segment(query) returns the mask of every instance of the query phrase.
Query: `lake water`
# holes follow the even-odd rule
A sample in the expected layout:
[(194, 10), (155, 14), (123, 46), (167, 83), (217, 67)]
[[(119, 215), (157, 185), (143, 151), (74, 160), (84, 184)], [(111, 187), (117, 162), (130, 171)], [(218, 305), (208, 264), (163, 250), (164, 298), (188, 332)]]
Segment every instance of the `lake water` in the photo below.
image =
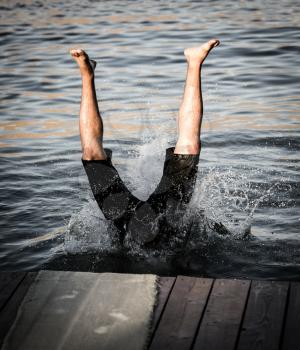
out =
[[(0, 144), (1, 160), (1, 200), (0, 269), (5, 270), (51, 268), (71, 270), (149, 272), (164, 274), (180, 273), (218, 277), (223, 276), (255, 278), (300, 279), (299, 195), (300, 191), (299, 164), (300, 136), (299, 132), (300, 88), (299, 62), (300, 46), (300, 9), (298, 1), (289, 0), (277, 1), (148, 1), (143, 3), (132, 1), (28, 1), (1, 1), (0, 9), (1, 67)], [(181, 235), (173, 237), (167, 246), (151, 250), (133, 246), (122, 249), (113, 242), (113, 229), (103, 218), (93, 199), (81, 161), (78, 119), (81, 88), (78, 68), (67, 52), (71, 48), (82, 47), (98, 62), (96, 83), (99, 102), (105, 126), (104, 146), (113, 149), (113, 162), (122, 177), (134, 194), (145, 200), (154, 189), (161, 178), (165, 149), (176, 142), (176, 118), (182, 95), (186, 70), (183, 48), (200, 44), (213, 37), (219, 38), (222, 44), (212, 52), (203, 68), (204, 119), (201, 157), (196, 189), (188, 213), (182, 220)], [(232, 233), (223, 236), (207, 228), (207, 220), (222, 222)]]

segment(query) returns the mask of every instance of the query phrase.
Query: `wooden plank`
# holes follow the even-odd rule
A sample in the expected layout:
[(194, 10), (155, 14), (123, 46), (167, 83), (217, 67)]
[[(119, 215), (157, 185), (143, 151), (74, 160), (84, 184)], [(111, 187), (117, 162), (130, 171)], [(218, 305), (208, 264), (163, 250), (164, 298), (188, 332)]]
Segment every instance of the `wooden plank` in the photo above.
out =
[(300, 350), (300, 334), (299, 330), (300, 320), (300, 283), (292, 282), (290, 288), (290, 293), (288, 306), (287, 310), (286, 321), (283, 337), (283, 341), (282, 350), (289, 350), (291, 349), (296, 350)]
[(154, 313), (150, 334), (154, 334), (155, 331), (157, 327), (163, 311), (167, 302), (168, 299), (171, 291), (176, 279), (175, 277), (159, 277), (158, 282), (159, 291), (158, 296), (157, 304), (155, 308)]
[(12, 295), (18, 286), (21, 281), (23, 280), (26, 275), (26, 272), (0, 272), (0, 311)]
[(208, 296), (210, 292), (213, 281), (212, 279), (195, 278), (191, 277), (178, 276), (158, 327), (155, 333), (150, 349), (152, 350), (156, 349), (163, 350), (171, 349), (174, 350), (178, 349), (182, 350), (186, 349), (190, 349), (200, 320), (207, 301)]
[(30, 286), (35, 278), (37, 273), (33, 272), (29, 272), (31, 273), (27, 273), (25, 277), (19, 285), (3, 308), (0, 313), (0, 348), (3, 342), (3, 341), (17, 314), (18, 309), (24, 298)]
[(18, 311), (17, 317), (4, 342), (5, 349), (24, 350), (83, 349), (87, 350), (102, 349), (141, 349), (145, 347), (147, 337), (156, 294), (156, 277), (152, 275), (140, 275), (107, 273), (101, 274), (84, 272), (40, 271), (27, 293)]
[(258, 349), (276, 350), (279, 349), (280, 337), (282, 329), (286, 303), (288, 288), (289, 284), (286, 282), (254, 281), (252, 283), (244, 320), (243, 322), (237, 349), (241, 350)]
[(238, 337), (239, 329), (246, 303), (250, 286), (250, 281), (244, 280), (236, 280), (218, 279), (215, 282), (201, 323), (195, 343), (194, 349), (210, 350), (219, 349), (225, 350), (234, 349)]

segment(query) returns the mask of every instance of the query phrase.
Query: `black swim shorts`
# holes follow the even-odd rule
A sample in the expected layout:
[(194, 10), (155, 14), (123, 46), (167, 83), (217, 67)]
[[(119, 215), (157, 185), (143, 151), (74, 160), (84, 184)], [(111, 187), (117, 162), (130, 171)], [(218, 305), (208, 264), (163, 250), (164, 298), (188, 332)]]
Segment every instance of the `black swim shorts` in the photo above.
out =
[(93, 193), (96, 200), (106, 219), (111, 220), (123, 235), (129, 234), (132, 239), (140, 243), (147, 243), (152, 241), (164, 231), (172, 219), (172, 214), (179, 210), (183, 210), (189, 202), (193, 193), (196, 179), (199, 155), (174, 154), (174, 147), (166, 149), (166, 154), (162, 177), (157, 187), (147, 200), (143, 201), (134, 196), (126, 186), (121, 179), (111, 160), (112, 152), (110, 149), (105, 149), (107, 156), (107, 160), (82, 160)]

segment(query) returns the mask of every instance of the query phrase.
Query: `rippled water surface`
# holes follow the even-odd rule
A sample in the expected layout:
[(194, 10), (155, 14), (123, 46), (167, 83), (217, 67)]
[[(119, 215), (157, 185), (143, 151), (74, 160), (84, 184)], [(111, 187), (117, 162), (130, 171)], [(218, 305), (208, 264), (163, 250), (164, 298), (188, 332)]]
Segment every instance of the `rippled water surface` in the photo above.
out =
[[(0, 269), (35, 269), (43, 267), (80, 270), (154, 272), (163, 274), (182, 273), (198, 275), (293, 279), (300, 279), (299, 187), (299, 106), (300, 7), (294, 0), (272, 1), (143, 1), (17, 1), (0, 1), (1, 74), (0, 134), (1, 168), (1, 224)], [(172, 238), (166, 246), (151, 250), (130, 246), (122, 249), (113, 242), (114, 230), (105, 220), (93, 200), (81, 162), (78, 120), (80, 97), (80, 79), (76, 65), (69, 56), (68, 49), (81, 46), (98, 62), (96, 83), (99, 102), (105, 126), (105, 146), (113, 149), (113, 162), (133, 193), (144, 200), (153, 191), (161, 177), (165, 147), (175, 144), (176, 136), (176, 118), (182, 95), (186, 70), (183, 49), (217, 36), (222, 44), (212, 52), (203, 68), (204, 119), (201, 157), (196, 191), (186, 217), (182, 219), (181, 234)], [(210, 220), (222, 222), (231, 233), (224, 236), (208, 228)]]

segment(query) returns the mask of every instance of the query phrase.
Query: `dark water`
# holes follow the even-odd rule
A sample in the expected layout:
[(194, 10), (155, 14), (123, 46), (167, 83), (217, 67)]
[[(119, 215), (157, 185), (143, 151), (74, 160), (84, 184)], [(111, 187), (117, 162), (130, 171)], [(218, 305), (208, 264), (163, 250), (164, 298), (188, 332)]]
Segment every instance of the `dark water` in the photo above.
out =
[[(137, 4), (133, 1), (0, 1), (1, 73), (0, 135), (1, 165), (1, 224), (0, 269), (35, 269), (43, 267), (80, 270), (152, 272), (164, 274), (177, 273), (211, 276), (224, 276), (289, 279), (300, 279), (299, 194), (300, 190), (299, 167), (300, 136), (299, 132), (300, 88), (299, 66), (300, 10), (298, 1), (171, 1), (167, 2), (151, 1)], [(113, 149), (114, 164), (134, 194), (144, 200), (154, 190), (161, 176), (165, 148), (176, 141), (176, 117), (183, 90), (185, 74), (184, 48), (202, 43), (212, 37), (218, 37), (222, 44), (208, 57), (203, 70), (204, 112), (203, 142), (197, 187), (188, 214), (182, 218), (180, 235), (175, 236), (163, 247), (152, 250), (129, 246), (122, 249), (113, 242), (114, 233), (93, 201), (81, 163), (78, 119), (80, 96), (80, 81), (77, 68), (67, 53), (70, 48), (83, 47), (98, 62), (96, 86), (105, 128), (105, 146)], [(221, 221), (230, 231), (230, 235), (223, 236), (209, 229), (205, 220)]]

